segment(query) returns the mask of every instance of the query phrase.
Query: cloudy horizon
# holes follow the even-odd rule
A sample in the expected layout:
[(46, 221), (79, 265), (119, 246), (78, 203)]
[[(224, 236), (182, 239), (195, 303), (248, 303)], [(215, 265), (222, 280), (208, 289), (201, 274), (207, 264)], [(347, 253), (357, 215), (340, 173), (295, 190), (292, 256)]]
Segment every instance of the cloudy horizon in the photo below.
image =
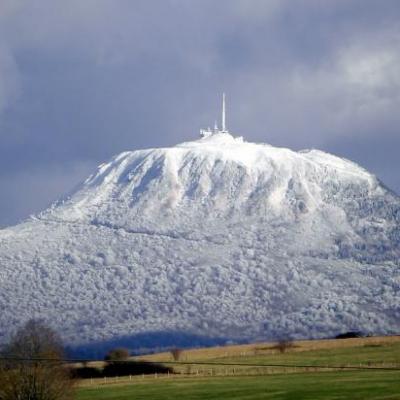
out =
[(134, 0), (39, 1), (3, 0), (0, 4), (0, 182), (2, 194), (0, 198), (0, 227), (13, 224), (44, 208), (93, 172), (95, 167), (121, 151), (174, 145), (197, 137), (199, 128), (209, 126), (219, 117), (221, 92), (227, 92), (229, 129), (249, 141), (265, 142), (294, 149), (318, 148), (355, 161), (376, 175), (387, 186), (400, 194), (399, 124), (400, 120), (400, 6), (397, 0), (329, 0), (323, 3), (313, 0), (223, 0), (216, 2), (209, 0)]

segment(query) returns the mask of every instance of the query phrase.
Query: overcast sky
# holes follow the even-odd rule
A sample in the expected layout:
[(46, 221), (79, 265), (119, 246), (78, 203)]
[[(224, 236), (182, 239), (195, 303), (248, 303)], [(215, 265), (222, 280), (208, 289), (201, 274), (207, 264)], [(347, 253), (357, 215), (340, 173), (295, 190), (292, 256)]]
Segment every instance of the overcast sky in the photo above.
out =
[(42, 209), (87, 176), (97, 165), (123, 150), (170, 145), (196, 138), (199, 128), (211, 125), (219, 115), (221, 91), (228, 93), (228, 129), (247, 139), (295, 149), (318, 148), (354, 160), (374, 173), (389, 187), (400, 193), (400, 0), (80, 0), (0, 0), (0, 226), (13, 224)]

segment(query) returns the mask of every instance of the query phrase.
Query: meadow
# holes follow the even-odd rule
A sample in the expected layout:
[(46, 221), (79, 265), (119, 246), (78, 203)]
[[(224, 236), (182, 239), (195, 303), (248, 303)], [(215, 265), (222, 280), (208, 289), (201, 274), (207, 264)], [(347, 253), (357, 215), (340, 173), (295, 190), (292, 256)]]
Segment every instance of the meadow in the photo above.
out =
[(77, 399), (82, 400), (99, 399), (115, 400), (136, 399), (169, 400), (178, 398), (187, 400), (208, 399), (235, 399), (240, 400), (263, 399), (286, 400), (335, 400), (341, 399), (364, 400), (396, 400), (400, 399), (400, 372), (393, 372), (347, 371), (345, 372), (328, 372), (293, 374), (281, 374), (265, 376), (243, 377), (193, 378), (162, 379), (132, 384), (110, 385), (106, 387), (83, 388), (79, 390)]
[(281, 353), (270, 343), (258, 343), (250, 345), (218, 347), (214, 348), (186, 350), (181, 353), (178, 364), (167, 364), (173, 361), (172, 354), (168, 352), (138, 357), (135, 359), (163, 362), (172, 367), (176, 373), (170, 375), (126, 377), (113, 380), (109, 379), (107, 383), (102, 380), (82, 381), (78, 390), (78, 399), (108, 399), (112, 400), (127, 399), (174, 399), (178, 397), (185, 399), (297, 399), (333, 399), (365, 399), (400, 400), (400, 337), (391, 337), (293, 342), (292, 346)]

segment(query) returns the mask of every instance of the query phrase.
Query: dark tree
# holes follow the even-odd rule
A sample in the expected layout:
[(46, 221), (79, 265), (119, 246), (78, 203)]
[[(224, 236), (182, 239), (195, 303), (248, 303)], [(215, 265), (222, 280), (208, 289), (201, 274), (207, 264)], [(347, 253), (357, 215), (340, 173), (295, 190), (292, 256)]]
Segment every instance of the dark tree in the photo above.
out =
[(128, 359), (130, 355), (129, 352), (129, 350), (124, 348), (116, 348), (111, 350), (106, 354), (105, 359), (107, 361), (123, 361)]
[(178, 348), (173, 348), (175, 349), (171, 349), (170, 352), (174, 360), (175, 361), (179, 361), (182, 355), (183, 351), (182, 349)]
[(295, 347), (293, 341), (290, 339), (282, 339), (278, 341), (272, 348), (277, 350), (281, 353), (283, 354), (284, 353), (288, 350)]
[(2, 361), (0, 365), (0, 400), (62, 400), (71, 399), (73, 395), (73, 382), (70, 372), (63, 362), (63, 347), (60, 337), (42, 321), (30, 320), (23, 327), (19, 329), (8, 344), (1, 350)]

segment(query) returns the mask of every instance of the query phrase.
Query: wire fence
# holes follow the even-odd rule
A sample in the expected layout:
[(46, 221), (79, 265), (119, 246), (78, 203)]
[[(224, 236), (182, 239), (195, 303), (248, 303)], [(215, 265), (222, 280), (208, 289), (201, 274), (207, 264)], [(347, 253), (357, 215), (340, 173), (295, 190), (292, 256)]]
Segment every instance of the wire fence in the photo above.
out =
[[(210, 361), (152, 361), (140, 360), (127, 359), (123, 360), (111, 360), (112, 363), (117, 364), (131, 364), (138, 362), (151, 365), (162, 364), (176, 366), (190, 366), (203, 367), (207, 366), (228, 368), (233, 367), (260, 368), (284, 368), (312, 369), (345, 370), (377, 370), (400, 371), (400, 363), (381, 363), (381, 365), (373, 365), (361, 363), (357, 364), (332, 365), (328, 364), (291, 364), (269, 363), (218, 362)], [(7, 357), (0, 357), (0, 361), (31, 362), (46, 362), (66, 364), (75, 364), (79, 363), (83, 364), (94, 363), (107, 363), (108, 361), (92, 359), (72, 358), (36, 358), (5, 356)]]
[(400, 365), (394, 365), (375, 366), (355, 365), (304, 365), (282, 364), (255, 364), (233, 363), (190, 362), (172, 362), (164, 362), (178, 368), (174, 372), (132, 375), (96, 378), (91, 378), (83, 380), (80, 385), (86, 387), (99, 387), (112, 384), (122, 384), (146, 382), (150, 382), (156, 380), (167, 380), (175, 378), (183, 379), (188, 378), (211, 378), (256, 377), (269, 376), (281, 374), (304, 374), (330, 372), (339, 372), (346, 373), (357, 371), (362, 372), (369, 371), (377, 373), (380, 372), (399, 372), (400, 378)]

